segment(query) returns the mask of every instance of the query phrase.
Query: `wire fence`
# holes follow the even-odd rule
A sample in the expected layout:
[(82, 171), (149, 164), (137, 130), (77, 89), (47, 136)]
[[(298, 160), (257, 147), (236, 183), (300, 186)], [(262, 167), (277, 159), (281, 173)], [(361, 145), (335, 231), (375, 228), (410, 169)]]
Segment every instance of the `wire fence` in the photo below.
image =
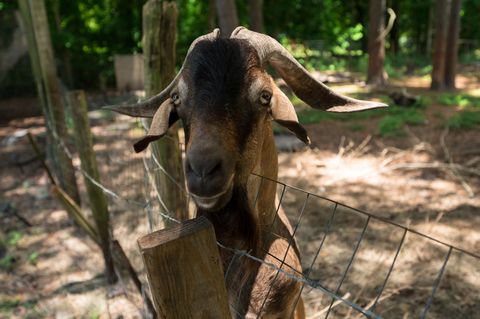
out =
[[(461, 318), (474, 318), (480, 303), (480, 255), (434, 238), (419, 231), (291, 185), (252, 173), (250, 178), (259, 180), (256, 201), (261, 188), (272, 182), (276, 186), (279, 200), (277, 210), (283, 206), (293, 227), (293, 235), (296, 239), (302, 259), (303, 272), (298, 271), (286, 262), (286, 253), (275, 255), (265, 251), (276, 263), (268, 262), (247, 252), (218, 243), (219, 249), (228, 251), (236, 255), (233, 259), (248, 258), (269, 268), (275, 273), (275, 279), (281, 274), (297, 281), (302, 287), (296, 301), (302, 296), (307, 306), (308, 318), (400, 318), (407, 313), (420, 318), (445, 318), (445, 303), (461, 304), (463, 309), (452, 308), (462, 314)], [(144, 177), (136, 176), (136, 183), (143, 179), (144, 193), (140, 199), (137, 193), (133, 199), (129, 193), (121, 194), (113, 189), (115, 185), (107, 186), (94, 179), (78, 165), (74, 155), (59, 137), (54, 134), (54, 139), (59, 143), (67, 156), (74, 160), (76, 170), (102, 190), (107, 196), (127, 209), (144, 210), (150, 231), (163, 228), (165, 220), (179, 222), (158, 195), (157, 187), (152, 177), (156, 174), (164, 174), (178, 187), (188, 194), (183, 181), (176, 181), (161, 165), (152, 152), (145, 152), (141, 158), (136, 158), (135, 166), (126, 167), (121, 163), (126, 171), (143, 169)], [(271, 230), (266, 235), (285, 240), (289, 250), (293, 242), (292, 238), (283, 238)], [(140, 126), (138, 122), (133, 124), (137, 130)]]

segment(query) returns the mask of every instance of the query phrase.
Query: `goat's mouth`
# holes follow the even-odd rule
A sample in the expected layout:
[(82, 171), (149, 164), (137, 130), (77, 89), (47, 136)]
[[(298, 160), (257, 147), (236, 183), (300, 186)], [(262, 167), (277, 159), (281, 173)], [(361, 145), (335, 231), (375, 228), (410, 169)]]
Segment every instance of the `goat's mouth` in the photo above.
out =
[(214, 195), (210, 196), (199, 196), (192, 193), (191, 194), (197, 207), (203, 210), (212, 212), (217, 211), (221, 209), (230, 201), (233, 191), (233, 175), (226, 185), (227, 185), (224, 190)]

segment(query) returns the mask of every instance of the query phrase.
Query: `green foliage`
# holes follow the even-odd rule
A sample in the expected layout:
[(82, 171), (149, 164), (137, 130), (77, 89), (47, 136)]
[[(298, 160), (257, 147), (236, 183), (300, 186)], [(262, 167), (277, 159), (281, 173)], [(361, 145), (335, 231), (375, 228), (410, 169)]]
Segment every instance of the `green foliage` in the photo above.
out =
[[(11, 231), (4, 237), (0, 238), (0, 247), (2, 247), (2, 249), (7, 249), (16, 246), (23, 236), (23, 234), (19, 231)], [(8, 253), (8, 250), (7, 252), (0, 261), (0, 269), (6, 270), (7, 271), (11, 270), (13, 266), (15, 261), (15, 257)]]
[(5, 312), (10, 311), (14, 308), (15, 308), (21, 304), (21, 302), (19, 298), (8, 298), (10, 299), (0, 300), (0, 313), (4, 313)]
[(39, 254), (36, 252), (32, 252), (27, 258), (28, 262), (31, 264), (35, 265), (37, 262)]
[(45, 310), (41, 310), (36, 307), (37, 303), (37, 300), (28, 300), (24, 301), (19, 297), (6, 297), (4, 298), (0, 298), (0, 314), (3, 314), (9, 317), (18, 317), (14, 315), (17, 312), (18, 308), (22, 307), (22, 318), (29, 319), (33, 319), (42, 318), (46, 316)]
[(447, 120), (447, 125), (449, 128), (458, 130), (465, 129), (471, 129), (476, 128), (480, 126), (480, 111), (462, 111), (457, 113), (453, 116)]
[(350, 130), (354, 132), (363, 131), (365, 130), (365, 125), (364, 125), (357, 123), (351, 123), (346, 126), (349, 130)]
[(311, 109), (300, 110), (297, 114), (299, 121), (304, 124), (311, 124), (318, 123), (322, 121), (329, 120), (347, 121), (362, 120), (374, 117), (378, 117), (385, 114), (387, 112), (383, 109), (380, 109), (368, 111), (353, 113), (339, 113), (325, 112), (317, 110)]
[(7, 235), (4, 241), (7, 246), (13, 246), (17, 245), (17, 244), (23, 236), (22, 232), (18, 231), (10, 231)]
[(138, 0), (104, 0), (100, 1), (94, 0), (70, 1), (46, 0), (46, 6), (48, 11), (50, 27), (57, 58), (60, 62), (60, 72), (68, 83), (68, 75), (67, 64), (70, 63), (74, 77), (73, 86), (83, 88), (98, 87), (102, 81), (106, 81), (108, 85), (113, 85), (113, 55), (141, 52), (141, 9), (144, 1)]
[(378, 132), (381, 136), (385, 137), (398, 136), (403, 134), (404, 133), (402, 129), (404, 124), (403, 120), (401, 117), (390, 115), (388, 115), (383, 118), (378, 124)]
[(404, 135), (403, 127), (407, 124), (412, 125), (420, 125), (425, 123), (425, 116), (423, 112), (417, 108), (409, 108), (395, 107), (395, 106), (390, 108), (389, 114), (381, 119), (378, 124), (378, 132), (381, 136), (386, 137), (400, 136)]
[(456, 93), (444, 93), (438, 97), (438, 102), (443, 105), (452, 106), (457, 106), (461, 108), (465, 108), (469, 107), (480, 108), (480, 97), (478, 97), (466, 94)]
[(15, 258), (11, 255), (7, 254), (1, 259), (0, 260), (0, 269), (4, 269), (2, 270), (8, 271), (12, 269), (15, 261)]

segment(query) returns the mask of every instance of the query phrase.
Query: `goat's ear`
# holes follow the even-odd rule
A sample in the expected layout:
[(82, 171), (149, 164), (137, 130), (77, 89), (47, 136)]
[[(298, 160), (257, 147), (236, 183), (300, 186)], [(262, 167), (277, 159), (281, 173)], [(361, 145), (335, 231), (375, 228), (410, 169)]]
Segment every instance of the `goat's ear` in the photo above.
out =
[(308, 136), (305, 128), (298, 122), (298, 118), (296, 113), (294, 107), (286, 95), (275, 85), (273, 85), (273, 92), (271, 108), (271, 115), (274, 120), (279, 124), (287, 128), (293, 133), (303, 142), (308, 145), (310, 144), (310, 140)]
[(150, 128), (146, 136), (138, 141), (134, 145), (134, 150), (138, 153), (144, 150), (148, 146), (150, 142), (156, 141), (165, 135), (169, 127), (175, 123), (179, 118), (177, 113), (175, 110), (171, 99), (168, 99), (164, 102), (163, 102), (155, 113), (152, 120)]

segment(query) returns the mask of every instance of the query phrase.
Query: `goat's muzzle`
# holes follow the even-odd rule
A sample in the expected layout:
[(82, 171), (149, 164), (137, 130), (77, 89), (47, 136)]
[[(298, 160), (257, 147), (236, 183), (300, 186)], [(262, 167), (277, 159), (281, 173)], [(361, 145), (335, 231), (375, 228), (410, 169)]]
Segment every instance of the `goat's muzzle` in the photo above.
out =
[(227, 204), (230, 199), (232, 194), (234, 174), (234, 163), (228, 160), (228, 155), (213, 145), (207, 146), (203, 145), (189, 148), (186, 153), (185, 166), (185, 171), (188, 188), (197, 206), (206, 211), (213, 211), (221, 209)]

